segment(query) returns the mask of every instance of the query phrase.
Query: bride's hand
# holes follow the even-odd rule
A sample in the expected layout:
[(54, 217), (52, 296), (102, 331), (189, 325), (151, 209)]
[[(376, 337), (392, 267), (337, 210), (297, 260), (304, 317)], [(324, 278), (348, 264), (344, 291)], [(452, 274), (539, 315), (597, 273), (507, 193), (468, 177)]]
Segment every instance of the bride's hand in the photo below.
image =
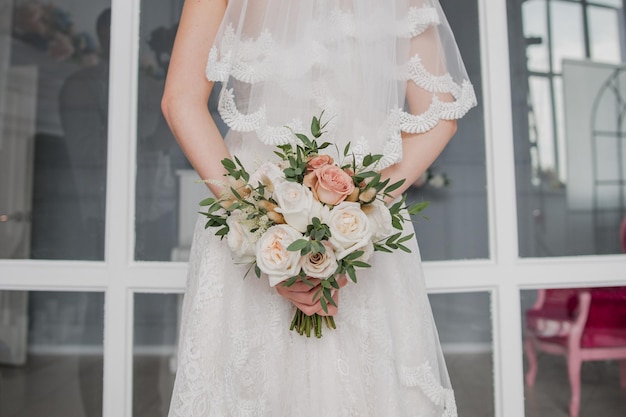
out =
[[(320, 295), (318, 294), (315, 301), (313, 299), (314, 295), (321, 287), (321, 280), (310, 278), (308, 280), (313, 286), (308, 285), (302, 281), (298, 281), (289, 287), (280, 284), (276, 286), (277, 292), (306, 314), (310, 316), (317, 313), (322, 316), (333, 316), (337, 314), (337, 307), (327, 304), (328, 312), (324, 312), (319, 299)], [(342, 289), (348, 282), (346, 276), (341, 276), (337, 278), (337, 282)], [(338, 306), (338, 291), (333, 288), (333, 300)]]

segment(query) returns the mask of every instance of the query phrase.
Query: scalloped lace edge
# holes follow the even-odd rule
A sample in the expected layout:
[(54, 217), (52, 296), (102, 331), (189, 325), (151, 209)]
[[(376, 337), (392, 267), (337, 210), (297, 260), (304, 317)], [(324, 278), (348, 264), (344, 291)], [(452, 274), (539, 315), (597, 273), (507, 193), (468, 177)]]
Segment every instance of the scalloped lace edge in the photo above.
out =
[(426, 362), (418, 367), (401, 367), (398, 371), (399, 378), (402, 384), (408, 387), (419, 387), (432, 402), (437, 405), (443, 407), (443, 413), (442, 417), (458, 417), (458, 413), (453, 390), (444, 388), (438, 381), (433, 372), (430, 363)]

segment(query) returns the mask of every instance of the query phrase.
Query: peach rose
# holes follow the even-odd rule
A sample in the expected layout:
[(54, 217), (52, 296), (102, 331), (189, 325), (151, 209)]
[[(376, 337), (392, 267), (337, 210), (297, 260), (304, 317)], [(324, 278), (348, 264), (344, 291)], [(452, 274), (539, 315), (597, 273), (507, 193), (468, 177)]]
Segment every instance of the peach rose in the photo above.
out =
[(310, 159), (307, 163), (307, 173), (318, 169), (326, 165), (333, 165), (334, 161), (332, 157), (328, 155), (319, 155)]
[(335, 165), (324, 165), (306, 175), (303, 182), (305, 186), (309, 187), (313, 193), (316, 199), (325, 204), (336, 205), (345, 200), (354, 191), (355, 187), (351, 176)]

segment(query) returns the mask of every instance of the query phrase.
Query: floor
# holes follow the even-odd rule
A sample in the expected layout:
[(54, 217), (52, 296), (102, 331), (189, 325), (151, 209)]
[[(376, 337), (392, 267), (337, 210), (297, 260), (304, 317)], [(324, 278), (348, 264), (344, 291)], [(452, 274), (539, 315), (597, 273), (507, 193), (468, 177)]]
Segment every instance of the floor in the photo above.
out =
[[(93, 356), (69, 357), (65, 356), (31, 356), (25, 368), (0, 367), (0, 417), (101, 417), (101, 396), (102, 357)], [(454, 354), (446, 356), (451, 379), (456, 391), (459, 413), (459, 417), (494, 417), (493, 394), (493, 372), (491, 364), (491, 354)], [(618, 364), (612, 362), (584, 363), (582, 375), (582, 396), (580, 417), (626, 417), (626, 393), (619, 390)], [(134, 394), (133, 417), (166, 417), (173, 377), (169, 370), (169, 361), (167, 357), (145, 356), (135, 358), (134, 369)], [(545, 355), (539, 357), (539, 373), (535, 389), (526, 391), (526, 417), (567, 417), (567, 406), (569, 399), (566, 368), (562, 358)]]

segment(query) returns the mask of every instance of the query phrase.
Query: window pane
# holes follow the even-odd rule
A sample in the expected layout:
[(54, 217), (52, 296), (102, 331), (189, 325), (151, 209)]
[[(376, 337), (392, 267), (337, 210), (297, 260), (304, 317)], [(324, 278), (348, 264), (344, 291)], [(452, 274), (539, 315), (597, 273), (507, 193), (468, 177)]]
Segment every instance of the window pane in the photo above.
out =
[(0, 13), (0, 196), (0, 258), (17, 258), (103, 260), (108, 108), (108, 60), (110, 17), (109, 0), (55, 4), (18, 0)]
[(528, 63), (528, 69), (534, 71), (549, 72), (549, 60), (547, 19), (546, 15), (547, 11), (547, 6), (545, 0), (530, 0), (522, 4), (524, 35), (526, 39)]
[[(527, 290), (521, 292), (521, 297), (525, 350), (524, 358), (526, 385), (525, 396), (526, 416), (539, 417), (568, 416), (572, 406), (581, 410), (580, 415), (596, 415), (606, 417), (621, 417), (626, 411), (626, 398), (620, 384), (620, 365), (626, 379), (626, 364), (623, 360), (626, 349), (626, 287), (611, 288)], [(583, 360), (581, 366), (576, 365), (576, 354), (571, 351), (566, 355), (568, 343), (581, 350), (581, 357), (595, 350), (594, 360)], [(571, 403), (571, 392), (575, 389), (569, 376), (569, 370), (573, 371), (573, 381), (580, 385), (580, 401), (578, 407)], [(574, 331), (580, 328), (583, 332)]]
[(587, 2), (591, 4), (596, 4), (609, 6), (617, 8), (622, 8), (623, 6), (623, 0), (591, 0)]
[(457, 294), (433, 294), (429, 295), (433, 313), (451, 381), (455, 393), (459, 415), (470, 417), (489, 417), (495, 415), (494, 404), (493, 356), (492, 333), (492, 326), (489, 293), (459, 293)]
[(529, 77), (529, 130), (536, 136), (536, 147), (538, 158), (538, 166), (539, 174), (543, 177), (547, 177), (554, 178), (555, 170), (555, 163), (556, 159), (554, 141), (554, 113), (552, 103), (553, 96), (549, 77)]
[[(206, 197), (207, 188), (197, 182), (197, 177), (180, 151), (161, 114), (160, 104), (165, 74), (182, 4), (181, 0), (154, 0), (148, 7), (145, 1), (141, 16), (141, 26), (137, 144), (138, 148), (136, 190), (136, 240), (135, 259), (149, 261), (187, 261), (199, 202)], [(423, 260), (488, 258), (489, 254), (483, 111), (480, 105), (460, 121), (455, 138), (433, 166), (429, 176), (425, 175), (410, 191), (410, 198), (431, 201), (433, 205), (426, 211), (430, 221), (420, 220), (416, 222)], [(478, 8), (476, 1), (462, 2), (443, 0), (442, 5), (453, 28), (470, 77), (474, 85), (479, 103), (482, 102)], [(216, 110), (216, 94), (208, 102), (216, 122), (221, 123), (221, 119)], [(473, 245), (462, 244), (471, 240)], [(227, 131), (221, 124), (223, 135)], [(220, 90), (216, 85), (214, 93)]]
[(176, 348), (178, 337), (178, 325), (183, 296), (178, 294), (135, 294), (134, 321), (133, 372), (133, 417), (167, 417), (174, 381), (176, 369)]
[[(494, 393), (492, 343), (492, 332), (489, 293), (461, 293), (457, 294), (434, 294), (429, 296), (442, 347), (459, 409), (467, 417), (494, 417)], [(176, 349), (179, 314), (182, 304), (182, 295), (172, 294), (135, 294), (133, 417), (166, 417), (171, 397), (176, 369)]]
[(38, 417), (43, 416), (74, 416), (97, 417), (102, 416), (103, 340), (103, 323), (104, 295), (99, 293), (37, 292), (1, 291), (0, 299), (0, 416)]
[(561, 72), (562, 59), (581, 59), (585, 57), (583, 23), (582, 8), (579, 4), (559, 1), (550, 1), (552, 49), (553, 67), (553, 72)]
[(622, 62), (621, 55), (619, 21), (622, 11), (621, 7), (618, 9), (612, 9), (596, 7), (588, 7), (590, 31), (591, 56), (594, 61), (616, 63)]
[[(559, 65), (558, 74), (546, 74), (543, 78), (529, 72), (523, 35), (519, 29), (525, 22), (519, 12), (524, 1), (508, 0), (509, 34), (511, 61), (511, 88), (513, 111), (519, 241), (519, 254), (523, 257), (569, 256), (619, 253), (623, 251), (619, 238), (620, 225), (626, 216), (626, 205), (625, 132), (623, 111), (626, 89), (626, 73), (621, 65), (595, 61), (612, 47), (610, 55), (618, 60), (624, 40), (616, 15), (621, 10), (588, 6), (589, 24), (586, 29), (582, 23), (582, 3), (551, 1), (554, 64)], [(584, 59), (581, 39), (590, 38), (593, 59)]]

